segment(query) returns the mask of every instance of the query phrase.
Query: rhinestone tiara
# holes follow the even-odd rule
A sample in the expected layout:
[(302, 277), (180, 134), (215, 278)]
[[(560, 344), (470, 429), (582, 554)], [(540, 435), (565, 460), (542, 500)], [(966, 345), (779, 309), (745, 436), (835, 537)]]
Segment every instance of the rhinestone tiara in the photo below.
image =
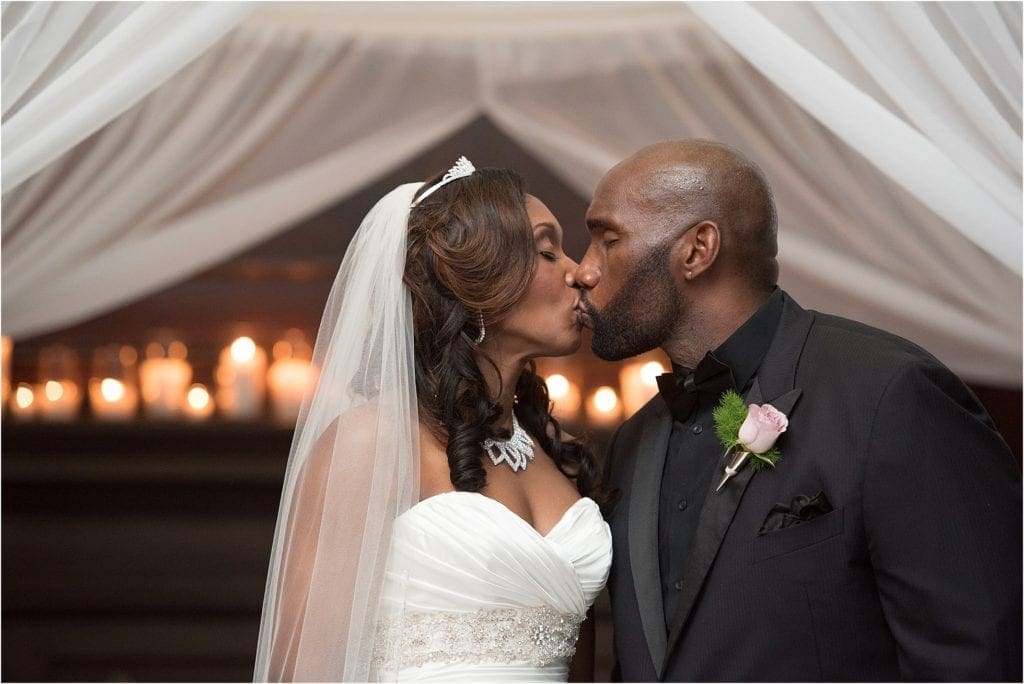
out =
[(447, 171), (440, 181), (429, 188), (410, 204), (411, 208), (415, 207), (426, 198), (440, 188), (454, 180), (472, 175), (476, 170), (473, 164), (464, 156), (460, 156), (453, 166)]

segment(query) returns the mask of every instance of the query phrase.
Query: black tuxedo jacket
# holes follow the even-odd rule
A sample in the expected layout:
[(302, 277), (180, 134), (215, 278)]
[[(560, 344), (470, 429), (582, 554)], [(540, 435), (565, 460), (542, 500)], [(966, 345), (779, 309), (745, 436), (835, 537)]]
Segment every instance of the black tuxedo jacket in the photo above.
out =
[[(615, 552), (609, 583), (613, 613), (617, 674), (626, 681), (786, 680), (1021, 680), (1021, 477), (1016, 460), (973, 395), (945, 366), (911, 342), (855, 322), (802, 309), (788, 295), (776, 334), (746, 397), (747, 403), (770, 403), (789, 415), (789, 427), (777, 443), (782, 455), (775, 470), (743, 468), (719, 493), (709, 491), (687, 562), (679, 610), (666, 631), (659, 566), (658, 531), (659, 491), (672, 420), (663, 400), (657, 396), (619, 429), (610, 447), (607, 478), (622, 494), (609, 516)], [(832, 509), (769, 532), (762, 529), (774, 506), (820, 493)]]

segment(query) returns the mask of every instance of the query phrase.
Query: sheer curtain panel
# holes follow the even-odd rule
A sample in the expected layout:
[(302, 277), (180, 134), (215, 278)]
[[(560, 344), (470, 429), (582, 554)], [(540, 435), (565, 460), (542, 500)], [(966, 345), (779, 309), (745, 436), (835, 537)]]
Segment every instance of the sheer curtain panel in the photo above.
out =
[[(172, 284), (224, 260), (340, 199), (467, 124), (474, 117), (475, 69), (465, 50), (436, 50), (409, 40), (400, 45), (344, 36), (325, 36), (258, 26), (236, 31), (125, 113), (4, 198), (3, 303), (5, 333), (18, 338), (84, 320)], [(438, 88), (436, 73), (445, 73), (451, 83)]]
[(242, 21), (251, 9), (250, 3), (218, 2), (3, 2), (2, 9), (2, 124), (0, 128), (3, 150), (2, 187), (5, 195), (143, 98)]
[(1021, 146), (1021, 5), (1017, 3), (811, 3), (695, 3), (692, 10), (775, 84), (865, 158), (974, 242), (1020, 276), (1022, 259)]

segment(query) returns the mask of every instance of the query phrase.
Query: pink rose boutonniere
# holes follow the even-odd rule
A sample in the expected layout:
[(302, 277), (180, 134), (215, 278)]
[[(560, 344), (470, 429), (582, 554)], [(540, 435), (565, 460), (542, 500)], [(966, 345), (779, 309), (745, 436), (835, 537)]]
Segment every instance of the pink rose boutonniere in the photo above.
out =
[(732, 451), (733, 455), (725, 469), (723, 478), (717, 488), (716, 492), (749, 461), (755, 470), (766, 465), (774, 467), (781, 455), (775, 445), (778, 438), (788, 428), (788, 419), (786, 415), (769, 404), (746, 406), (740, 396), (733, 390), (724, 394), (714, 414), (717, 435), (725, 448), (725, 455)]

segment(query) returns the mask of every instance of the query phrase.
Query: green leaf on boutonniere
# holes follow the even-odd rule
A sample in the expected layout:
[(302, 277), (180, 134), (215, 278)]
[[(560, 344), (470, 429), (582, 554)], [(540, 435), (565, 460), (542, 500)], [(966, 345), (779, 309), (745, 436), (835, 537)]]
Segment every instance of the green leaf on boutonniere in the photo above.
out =
[(739, 430), (746, 418), (748, 409), (741, 396), (732, 389), (723, 394), (718, 405), (712, 413), (716, 428), (716, 433), (723, 446), (728, 449), (738, 444), (738, 438)]
[(780, 452), (777, 447), (772, 447), (771, 449), (763, 454), (755, 454), (751, 453), (751, 467), (756, 471), (766, 466), (773, 467), (781, 456)]

